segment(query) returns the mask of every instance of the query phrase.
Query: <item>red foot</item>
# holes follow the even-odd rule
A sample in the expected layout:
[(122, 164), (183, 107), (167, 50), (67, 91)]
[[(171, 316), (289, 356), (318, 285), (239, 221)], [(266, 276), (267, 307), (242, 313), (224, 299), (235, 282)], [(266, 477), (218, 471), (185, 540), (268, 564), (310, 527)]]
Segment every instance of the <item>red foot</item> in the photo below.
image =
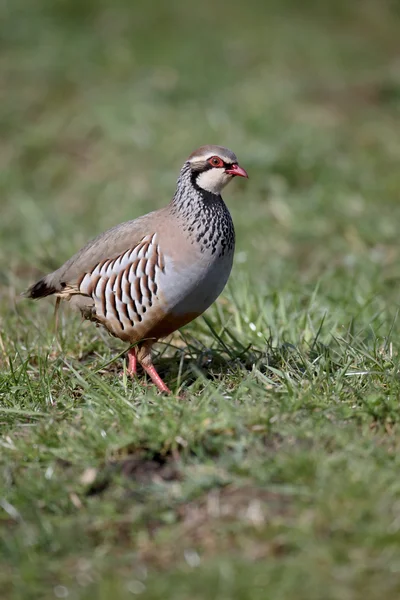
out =
[[(154, 365), (146, 366), (142, 365), (144, 370), (150, 377), (153, 382), (161, 392), (171, 394), (171, 391), (162, 380), (155, 368)], [(136, 348), (131, 348), (128, 352), (128, 362), (127, 371), (129, 375), (133, 376), (137, 376), (137, 363)]]
[(128, 352), (128, 362), (127, 371), (129, 375), (134, 376), (137, 374), (137, 363), (136, 350), (135, 348), (131, 348)]
[(155, 365), (146, 366), (142, 365), (144, 370), (149, 376), (153, 382), (161, 392), (168, 394), (169, 394), (173, 393), (171, 391), (163, 381), (157, 372), (154, 366)]

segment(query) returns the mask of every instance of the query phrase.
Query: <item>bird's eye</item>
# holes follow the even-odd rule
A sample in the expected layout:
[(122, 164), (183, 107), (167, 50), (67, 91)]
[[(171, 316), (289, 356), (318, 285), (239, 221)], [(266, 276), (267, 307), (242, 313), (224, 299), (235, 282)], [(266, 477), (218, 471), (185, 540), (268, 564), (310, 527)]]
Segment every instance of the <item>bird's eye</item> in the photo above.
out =
[(214, 156), (209, 159), (208, 158), (208, 163), (213, 167), (223, 167), (224, 165), (224, 163), (222, 159), (216, 156)]

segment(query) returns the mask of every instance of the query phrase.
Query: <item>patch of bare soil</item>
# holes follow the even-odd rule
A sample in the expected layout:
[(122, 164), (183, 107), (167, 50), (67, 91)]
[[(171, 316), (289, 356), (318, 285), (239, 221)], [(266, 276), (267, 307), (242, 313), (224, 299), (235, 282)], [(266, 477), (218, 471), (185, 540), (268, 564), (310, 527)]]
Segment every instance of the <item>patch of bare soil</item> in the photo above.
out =
[(216, 554), (235, 553), (249, 560), (258, 560), (288, 552), (291, 548), (277, 530), (290, 512), (290, 497), (253, 486), (241, 487), (230, 485), (223, 488), (213, 489), (199, 499), (180, 505), (177, 510), (179, 521), (166, 535), (165, 529), (159, 529), (154, 536), (139, 541), (139, 558), (145, 563), (162, 569), (174, 564), (184, 561), (191, 567), (196, 566), (204, 559), (209, 559)]

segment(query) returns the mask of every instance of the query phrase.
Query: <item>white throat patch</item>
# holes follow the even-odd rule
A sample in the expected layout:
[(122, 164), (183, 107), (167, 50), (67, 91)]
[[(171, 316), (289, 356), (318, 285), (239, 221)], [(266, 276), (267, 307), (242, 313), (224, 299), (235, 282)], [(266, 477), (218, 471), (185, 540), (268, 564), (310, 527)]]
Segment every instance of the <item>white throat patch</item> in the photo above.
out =
[(214, 194), (218, 195), (222, 190), (231, 180), (232, 176), (226, 173), (223, 169), (219, 168), (211, 168), (199, 174), (196, 181), (198, 186), (205, 190)]

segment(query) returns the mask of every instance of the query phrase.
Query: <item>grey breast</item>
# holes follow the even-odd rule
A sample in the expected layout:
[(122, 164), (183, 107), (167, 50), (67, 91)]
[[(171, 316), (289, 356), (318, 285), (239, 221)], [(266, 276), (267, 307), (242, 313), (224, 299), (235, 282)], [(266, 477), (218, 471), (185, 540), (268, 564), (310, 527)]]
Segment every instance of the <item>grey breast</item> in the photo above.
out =
[(188, 247), (187, 260), (176, 260), (165, 258), (171, 261), (165, 270), (171, 273), (170, 278), (165, 282), (164, 295), (171, 310), (174, 314), (195, 313), (202, 313), (216, 300), (223, 290), (228, 280), (232, 267), (235, 244), (235, 233), (230, 213), (221, 199), (217, 209), (214, 205), (211, 215), (202, 209), (201, 218), (196, 221), (194, 225), (184, 227), (183, 234), (186, 238), (182, 248), (184, 252)]

